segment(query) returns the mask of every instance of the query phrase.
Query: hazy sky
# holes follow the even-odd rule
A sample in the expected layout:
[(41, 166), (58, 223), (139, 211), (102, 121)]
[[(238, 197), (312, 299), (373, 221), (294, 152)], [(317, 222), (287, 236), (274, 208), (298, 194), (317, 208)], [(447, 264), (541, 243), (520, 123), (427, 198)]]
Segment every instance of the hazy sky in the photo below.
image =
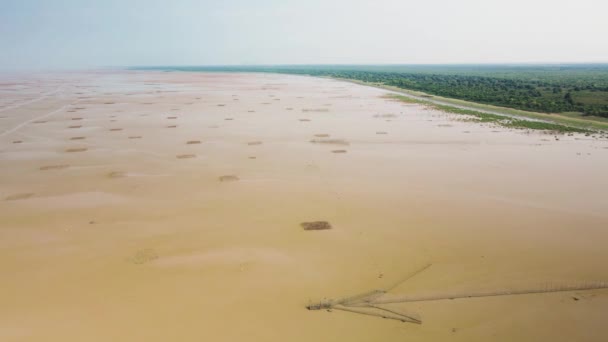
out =
[(211, 0), (0, 0), (0, 65), (1, 69), (146, 65), (283, 64), (346, 63), (457, 63), (534, 62), (608, 62), (608, 0), (378, 0), (372, 1), (344, 0)]

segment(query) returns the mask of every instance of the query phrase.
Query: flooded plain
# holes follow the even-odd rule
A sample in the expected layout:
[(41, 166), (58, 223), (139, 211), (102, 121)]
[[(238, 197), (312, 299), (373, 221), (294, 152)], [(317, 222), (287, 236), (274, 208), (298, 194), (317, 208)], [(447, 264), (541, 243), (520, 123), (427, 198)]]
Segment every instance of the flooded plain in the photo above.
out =
[[(608, 281), (608, 140), (583, 134), (559, 135), (479, 124), (455, 115), (387, 99), (387, 91), (334, 80), (289, 75), (112, 71), (36, 75), (3, 75), (0, 81), (0, 317), (0, 341), (402, 341), (606, 341), (607, 335), (608, 289), (394, 304), (390, 309), (411, 313), (423, 322), (417, 324), (341, 311), (307, 311), (308, 304), (389, 287), (391, 295), (422, 296), (523, 288), (545, 284), (548, 288), (588, 281)], [(430, 263), (430, 267), (405, 283), (399, 282), (411, 272)]]

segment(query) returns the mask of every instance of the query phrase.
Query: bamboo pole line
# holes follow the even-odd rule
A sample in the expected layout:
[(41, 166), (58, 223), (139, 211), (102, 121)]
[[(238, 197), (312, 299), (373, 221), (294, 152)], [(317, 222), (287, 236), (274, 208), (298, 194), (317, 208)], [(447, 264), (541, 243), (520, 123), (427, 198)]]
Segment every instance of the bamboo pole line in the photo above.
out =
[(388, 292), (394, 289), (400, 285), (411, 279), (426, 270), (432, 266), (432, 264), (428, 264), (423, 267), (411, 273), (404, 278), (384, 290), (384, 292)]
[(418, 302), (472, 298), (474, 298), (520, 295), (533, 294), (580, 291), (584, 291), (608, 288), (608, 282), (597, 281), (599, 282), (588, 282), (580, 284), (570, 285), (559, 285), (552, 287), (550, 285), (546, 285), (535, 288), (509, 290), (495, 291), (489, 291), (473, 293), (460, 293), (448, 294), (432, 295), (412, 296), (378, 299), (371, 301), (371, 304), (403, 303)]
[(408, 280), (428, 269), (432, 264), (429, 264), (409, 274), (405, 277), (394, 284), (390, 286), (385, 289), (375, 290), (370, 291), (340, 299), (335, 301), (335, 303), (340, 304), (347, 306), (356, 306), (359, 304), (372, 302), (376, 298), (380, 297), (402, 284)]
[(404, 313), (399, 312), (392, 309), (381, 306), (381, 304), (423, 302), (445, 300), (519, 295), (549, 293), (596, 290), (608, 288), (608, 282), (600, 281), (572, 282), (568, 284), (558, 283), (546, 283), (535, 287), (523, 289), (509, 289), (461, 293), (407, 296), (384, 297), (388, 292), (429, 268), (432, 264), (429, 264), (413, 272), (398, 282), (383, 290), (374, 290), (337, 300), (324, 300), (315, 304), (311, 304), (306, 307), (309, 310), (319, 310), (326, 309), (330, 311), (333, 309), (371, 316), (386, 318), (412, 323), (421, 324), (421, 320)]
[(388, 319), (399, 320), (397, 321), (416, 323), (411, 321), (409, 317), (403, 315), (395, 314), (393, 314), (397, 316), (383, 314), (375, 312), (366, 311), (364, 310), (351, 308), (345, 306), (337, 305), (331, 308), (333, 309), (343, 311), (360, 314), (370, 316), (378, 317)]
[(408, 318), (412, 323), (421, 324), (422, 322), (421, 320), (411, 316), (407, 314), (396, 311), (377, 305), (369, 305), (369, 307), (375, 308), (381, 310), (391, 313)]

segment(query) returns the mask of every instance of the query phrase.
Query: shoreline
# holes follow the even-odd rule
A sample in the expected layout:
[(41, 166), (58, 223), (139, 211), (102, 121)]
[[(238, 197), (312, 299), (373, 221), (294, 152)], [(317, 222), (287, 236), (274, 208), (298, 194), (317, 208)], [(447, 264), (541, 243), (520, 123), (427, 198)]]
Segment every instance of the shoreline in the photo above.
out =
[[(317, 76), (305, 74), (296, 74), (266, 71), (253, 71), (237, 70), (233, 71), (219, 70), (202, 70), (198, 71), (194, 70), (171, 70), (171, 72), (192, 72), (231, 73), (293, 75), (317, 78), (322, 79), (332, 79), (370, 87), (390, 91), (398, 95), (406, 96), (418, 101), (424, 101), (428, 103), (443, 106), (451, 106), (459, 109), (475, 111), (485, 114), (504, 116), (513, 119), (533, 121), (555, 124), (578, 129), (596, 131), (600, 133), (608, 132), (608, 120), (596, 119), (586, 119), (575, 117), (570, 117), (562, 114), (554, 113), (546, 113), (526, 111), (518, 109), (492, 105), (452, 98), (448, 98), (423, 92), (390, 86), (382, 84), (362, 81), (353, 79), (325, 76)], [(134, 69), (140, 71), (152, 71), (150, 70), (142, 70)], [(130, 67), (126, 70), (133, 70)]]
[(596, 121), (576, 118), (572, 118), (559, 114), (549, 114), (537, 112), (532, 112), (480, 103), (457, 99), (444, 97), (417, 91), (379, 84), (350, 79), (327, 77), (329, 79), (333, 79), (371, 87), (390, 91), (399, 95), (403, 95), (419, 101), (423, 101), (438, 105), (453, 106), (460, 109), (478, 111), (487, 114), (499, 115), (516, 119), (520, 119), (558, 124), (570, 127), (593, 130), (608, 131), (608, 122)]

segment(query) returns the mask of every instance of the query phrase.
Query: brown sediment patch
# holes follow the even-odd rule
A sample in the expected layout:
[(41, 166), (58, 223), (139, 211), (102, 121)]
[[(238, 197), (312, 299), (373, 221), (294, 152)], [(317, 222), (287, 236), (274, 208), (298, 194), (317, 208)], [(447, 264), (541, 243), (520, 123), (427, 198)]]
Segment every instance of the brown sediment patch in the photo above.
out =
[(88, 150), (88, 148), (68, 148), (70, 149), (66, 149), (65, 152), (71, 153), (76, 152), (83, 152)]
[(253, 113), (256, 111), (254, 110), (248, 110), (249, 113)]
[(32, 123), (36, 124), (40, 124), (48, 122), (44, 120), (35, 120), (37, 121), (33, 121)]
[(175, 116), (169, 116), (171, 117), (167, 117), (167, 119), (177, 119), (177, 117)]
[(235, 175), (222, 175), (224, 176), (220, 176), (219, 179), (220, 182), (231, 182), (238, 181), (239, 179), (239, 177)]
[(185, 143), (190, 145), (193, 144), (199, 144), (202, 142), (199, 140), (190, 140)]
[(263, 103), (260, 104), (264, 105), (269, 105), (272, 103), (268, 103), (267, 102)]
[(71, 113), (76, 112), (76, 110), (68, 110), (67, 112)]
[(166, 126), (166, 128), (175, 128), (178, 126), (176, 125), (170, 125)]
[(258, 157), (254, 156), (249, 156), (248, 159), (255, 159)]
[(129, 136), (128, 139), (140, 139), (143, 137), (141, 136)]
[(291, 107), (287, 107), (286, 110), (290, 110), (290, 111), (294, 109)]
[(208, 128), (219, 128), (219, 126), (217, 125), (212, 125), (208, 126)]
[(124, 129), (122, 128), (114, 128), (110, 129), (110, 131), (121, 131)]
[(453, 125), (449, 124), (438, 124), (437, 127), (453, 127)]
[(183, 154), (179, 155), (176, 155), (176, 158), (179, 159), (187, 159), (194, 158), (197, 156), (194, 154)]
[(303, 222), (300, 224), (303, 229), (307, 231), (312, 230), (327, 230), (332, 229), (332, 227), (330, 223), (326, 221), (314, 221), (312, 222)]
[(224, 104), (219, 104), (216, 106), (220, 107), (224, 107), (226, 105)]
[(151, 105), (155, 103), (152, 102), (146, 102), (141, 104), (145, 105)]
[(117, 120), (116, 119), (112, 119), (112, 120), (109, 121), (111, 122), (116, 122)]
[(377, 114), (372, 117), (376, 118), (394, 118), (398, 117), (394, 114)]
[(84, 118), (80, 117), (74, 117), (72, 118), (70, 119), (75, 121), (77, 120), (81, 120)]
[(6, 201), (21, 200), (29, 198), (35, 195), (34, 193), (20, 193), (16, 194), (10, 195), (6, 197), (5, 198)]
[(16, 140), (11, 142), (14, 144), (19, 144), (23, 142), (22, 140)]
[(108, 105), (113, 104), (115, 104), (115, 102), (104, 102), (104, 104)]
[(304, 118), (303, 119), (299, 119), (300, 122), (309, 122), (312, 120)]
[(52, 165), (42, 166), (38, 169), (45, 171), (43, 170), (58, 170), (67, 168), (70, 166), (67, 164), (62, 164), (58, 165)]
[(223, 120), (227, 121), (231, 121), (234, 119), (232, 118), (226, 118)]
[(384, 135), (389, 134), (387, 132), (383, 131), (377, 131), (376, 134), (379, 135)]
[(252, 146), (256, 145), (260, 145), (263, 143), (260, 141), (251, 141), (253, 142), (248, 142), (247, 145)]
[(326, 138), (330, 136), (330, 134), (316, 134), (313, 136), (321, 138)]
[(87, 108), (85, 107), (76, 107), (73, 109), (78, 110), (83, 110)]
[(147, 248), (149, 249), (143, 249), (136, 252), (132, 257), (128, 258), (128, 261), (134, 264), (135, 264), (139, 265), (148, 263), (153, 261), (159, 258), (159, 257), (157, 253), (154, 249)]
[(313, 139), (309, 141), (312, 143), (322, 144), (341, 145), (349, 145), (351, 144), (347, 141), (342, 139)]
[(126, 173), (125, 173), (121, 171), (112, 171), (114, 172), (109, 172), (107, 175), (107, 177), (112, 178), (121, 178), (126, 177)]
[(83, 136), (78, 136), (76, 137), (71, 137), (70, 140), (83, 140), (87, 138)]
[(77, 128), (81, 128), (83, 126), (81, 125), (70, 125), (72, 126), (68, 126), (68, 128), (73, 129)]
[(325, 108), (306, 108), (302, 109), (302, 112), (329, 112), (329, 109)]
[(347, 150), (333, 150), (330, 152), (335, 153), (347, 153)]

